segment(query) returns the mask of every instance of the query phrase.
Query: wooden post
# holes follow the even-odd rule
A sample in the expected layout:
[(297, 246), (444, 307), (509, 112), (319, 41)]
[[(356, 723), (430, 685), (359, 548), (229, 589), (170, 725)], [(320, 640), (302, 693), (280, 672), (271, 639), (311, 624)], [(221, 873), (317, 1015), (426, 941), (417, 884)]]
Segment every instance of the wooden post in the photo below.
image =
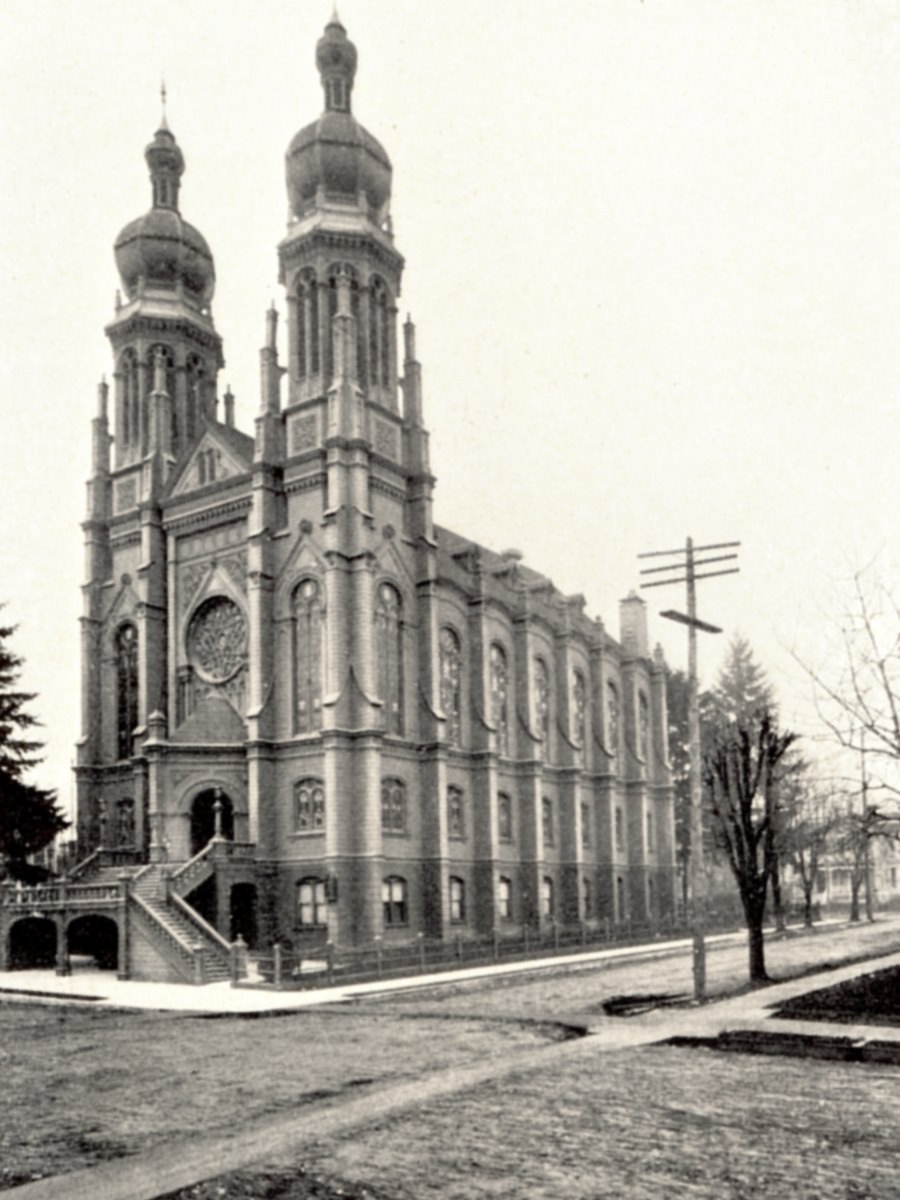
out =
[(280, 942), (275, 942), (272, 947), (273, 957), (273, 983), (276, 988), (280, 988), (282, 981), (282, 972), (283, 968), (282, 953), (282, 947)]
[(327, 970), (327, 978), (329, 986), (333, 985), (334, 969), (334, 952), (335, 948), (333, 942), (329, 941), (326, 944)]
[(417, 933), (417, 940), (419, 953), (420, 967), (421, 973), (425, 973), (426, 967), (425, 944), (424, 935), (421, 931)]

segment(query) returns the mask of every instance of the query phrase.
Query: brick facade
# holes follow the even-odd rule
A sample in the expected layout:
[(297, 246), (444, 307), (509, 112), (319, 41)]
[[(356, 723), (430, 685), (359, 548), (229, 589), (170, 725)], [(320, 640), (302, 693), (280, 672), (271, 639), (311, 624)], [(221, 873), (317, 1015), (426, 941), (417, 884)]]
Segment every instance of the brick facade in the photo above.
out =
[[(136, 241), (126, 228), (116, 246), (125, 295), (107, 331), (115, 358), (114, 396), (101, 386), (85, 530), (87, 565), (83, 627), (83, 734), (78, 749), (78, 830), (83, 851), (100, 843), (135, 845), (152, 862), (183, 863), (208, 841), (214, 818), (247, 854), (220, 873), (211, 915), (227, 938), (242, 920), (229, 897), (234, 888), (255, 888), (253, 923), (260, 944), (281, 936), (302, 944), (483, 934), (497, 928), (666, 915), (674, 905), (674, 836), (666, 740), (664, 665), (648, 648), (644, 605), (635, 595), (622, 602), (620, 642), (514, 552), (498, 553), (433, 524), (431, 475), (414, 328), (407, 320), (398, 354), (397, 307), (403, 264), (389, 223), (390, 167), (385, 152), (349, 113), (356, 52), (335, 20), (319, 44), (327, 111), (294, 139), (287, 157), (291, 222), (278, 250), (288, 312), (286, 363), (278, 361), (275, 309), (268, 314), (254, 437), (233, 428), (233, 397), (216, 398), (221, 348), (211, 317), (212, 258), (159, 179), (180, 176), (184, 159), (165, 127), (147, 150), (155, 201)], [(181, 241), (176, 264), (159, 249), (175, 229)]]

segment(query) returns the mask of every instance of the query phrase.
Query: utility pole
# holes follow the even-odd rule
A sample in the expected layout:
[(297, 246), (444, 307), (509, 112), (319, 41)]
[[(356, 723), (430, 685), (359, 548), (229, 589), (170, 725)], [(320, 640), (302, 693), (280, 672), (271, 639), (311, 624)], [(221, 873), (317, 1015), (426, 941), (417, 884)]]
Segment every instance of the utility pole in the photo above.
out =
[(648, 552), (637, 556), (642, 559), (654, 557), (675, 557), (673, 561), (663, 566), (646, 568), (640, 572), (644, 575), (668, 573), (664, 578), (643, 582), (642, 587), (655, 587), (685, 582), (687, 586), (687, 614), (668, 609), (660, 615), (688, 626), (689, 765), (690, 791), (690, 862), (694, 995), (696, 1001), (704, 999), (706, 991), (706, 959), (705, 938), (706, 916), (706, 882), (703, 858), (703, 834), (697, 648), (697, 632), (722, 633), (720, 628), (700, 620), (696, 614), (696, 580), (739, 572), (739, 568), (734, 567), (698, 574), (695, 568), (737, 559), (736, 552), (698, 560), (696, 555), (719, 549), (730, 550), (741, 544), (736, 541), (695, 547), (689, 536), (683, 549)]

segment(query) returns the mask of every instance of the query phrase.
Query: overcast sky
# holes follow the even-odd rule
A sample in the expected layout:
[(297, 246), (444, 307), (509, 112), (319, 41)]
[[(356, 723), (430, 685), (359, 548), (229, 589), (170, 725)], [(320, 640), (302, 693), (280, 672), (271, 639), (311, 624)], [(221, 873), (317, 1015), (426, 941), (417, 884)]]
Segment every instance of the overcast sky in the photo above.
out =
[[(353, 112), (386, 147), (394, 165), (393, 215), (397, 245), (408, 261), (401, 305), (416, 321), (437, 484), (436, 520), (495, 549), (517, 547), (565, 593), (581, 592), (616, 633), (618, 600), (639, 582), (638, 552), (739, 539), (741, 574), (700, 585), (699, 615), (749, 638), (780, 691), (787, 722), (812, 730), (805, 687), (788, 650), (821, 658), (843, 579), (874, 556), (889, 582), (898, 578), (896, 459), (900, 442), (900, 7), (895, 0), (565, 0), (341, 1), (340, 15), (360, 53)], [(258, 355), (269, 301), (284, 309), (274, 250), (286, 227), (283, 154), (293, 134), (323, 107), (313, 48), (331, 11), (329, 1), (5, 0), (0, 13), (3, 188), (2, 231), (4, 349), (0, 360), (4, 519), (0, 525), (1, 592), (49, 745), (41, 780), (70, 796), (69, 768), (78, 731), (81, 532), (96, 384), (112, 362), (102, 327), (111, 319), (117, 278), (111, 249), (120, 227), (150, 207), (144, 148), (160, 122), (159, 77), (167, 79), (169, 123), (187, 157), (181, 211), (208, 238), (217, 266), (215, 312), (240, 425), (250, 431), (258, 397)], [(648, 592), (652, 632), (676, 667), (685, 665), (684, 633), (656, 616), (660, 607), (683, 607), (682, 590)], [(714, 674), (725, 640), (703, 640), (702, 673)]]

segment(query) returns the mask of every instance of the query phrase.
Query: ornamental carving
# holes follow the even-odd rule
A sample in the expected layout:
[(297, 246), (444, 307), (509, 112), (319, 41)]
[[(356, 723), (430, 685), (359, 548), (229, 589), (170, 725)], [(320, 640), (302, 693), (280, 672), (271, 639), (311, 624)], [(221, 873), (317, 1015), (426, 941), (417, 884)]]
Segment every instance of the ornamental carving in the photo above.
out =
[(187, 607), (190, 603), (208, 572), (208, 564), (202, 563), (200, 564), (192, 564), (183, 569), (181, 576), (182, 594), (181, 598), (183, 607)]
[(241, 552), (222, 560), (222, 565), (227, 571), (233, 582), (241, 591), (246, 592), (247, 582), (247, 557), (245, 552)]
[(200, 676), (210, 682), (220, 683), (229, 679), (245, 664), (247, 653), (247, 628), (244, 615), (235, 603), (226, 597), (218, 596), (206, 600), (192, 618), (189, 626), (187, 641), (190, 660)]

